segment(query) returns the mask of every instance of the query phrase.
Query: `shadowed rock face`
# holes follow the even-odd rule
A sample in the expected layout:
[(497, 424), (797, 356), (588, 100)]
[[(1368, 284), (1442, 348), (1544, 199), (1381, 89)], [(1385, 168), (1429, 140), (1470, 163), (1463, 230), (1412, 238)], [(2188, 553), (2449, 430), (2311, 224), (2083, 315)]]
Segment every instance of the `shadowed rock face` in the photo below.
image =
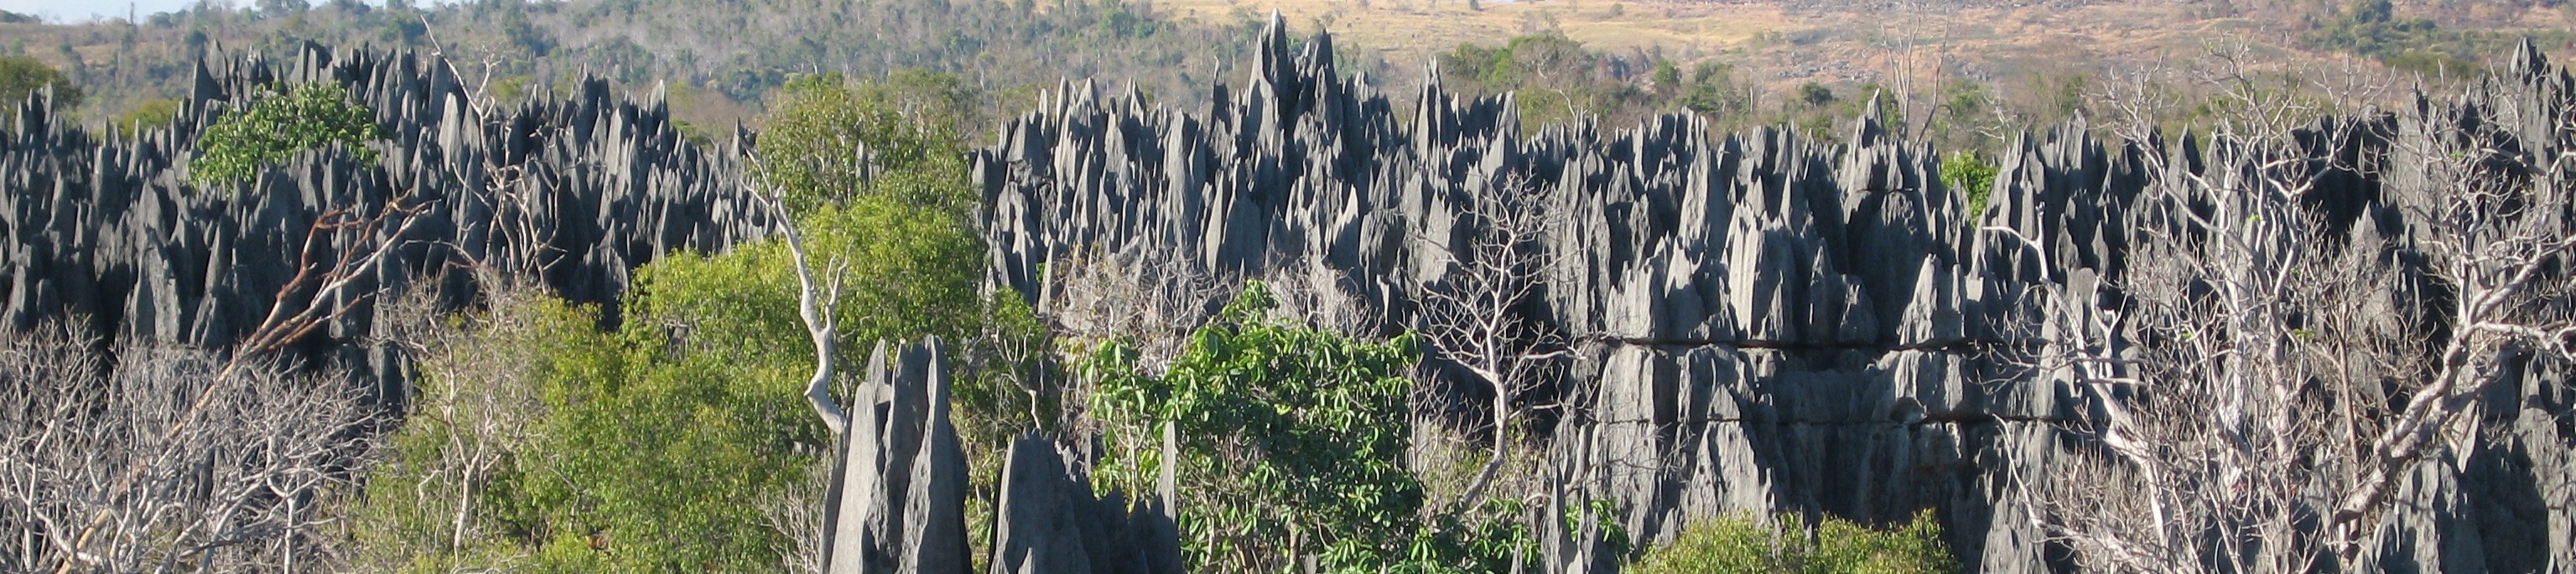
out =
[[(1068, 83), (1002, 132), (1002, 141), (975, 158), (986, 200), (992, 283), (1016, 290), (1043, 311), (1059, 300), (1061, 266), (1104, 255), (1155, 252), (1205, 272), (1259, 279), (1328, 270), (1360, 314), (1381, 317), (1390, 330), (1413, 326), (1422, 297), (1481, 236), (1472, 208), (1511, 194), (1551, 191), (1560, 224), (1528, 247), (1556, 262), (1541, 302), (1515, 311), (1571, 335), (1576, 361), (1552, 390), (1585, 410), (1556, 420), (1548, 449), (1572, 489), (1618, 501), (1633, 540), (1663, 540), (1692, 518), (1730, 512), (1822, 512), (1882, 523), (1935, 508), (1962, 559), (1976, 572), (2034, 572), (2069, 567), (2024, 516), (2006, 480), (2049, 472), (2082, 437), (2060, 429), (2084, 416), (2089, 399), (2062, 375), (2022, 368), (2049, 314), (2113, 306), (2133, 247), (2180, 226), (2174, 214), (2196, 207), (2148, 202), (2148, 186), (2241, 169), (2256, 160), (2194, 142), (2099, 142), (2079, 122), (2013, 144), (1984, 213), (1967, 213), (1963, 194), (1941, 188), (1931, 150), (1892, 139), (1865, 120), (1846, 145), (1822, 146), (1778, 129), (1715, 137), (1696, 118), (1667, 116), (1613, 132), (1585, 122), (1522, 136), (1509, 96), (1463, 100), (1428, 86), (1403, 121), (1386, 98), (1336, 74), (1329, 36), (1294, 48), (1274, 24), (1239, 94), (1217, 86), (1209, 109), (1184, 114)], [(2501, 438), (2409, 477), (2401, 513), (2371, 551), (2392, 567), (2523, 571), (2576, 564), (2570, 387), (2564, 365), (2537, 359), (2513, 395), (2497, 397), (2483, 424)], [(2430, 187), (2419, 174), (2322, 172), (2309, 205), (2355, 239), (2402, 245), (2407, 224), (2392, 206)], [(2569, 81), (2527, 49), (2491, 103), (2536, 112), (2517, 117), (2568, 117)], [(2341, 155), (2383, 157), (2420, 127), (2478, 120), (2427, 106), (2370, 121), (2362, 136), (2310, 144)], [(2560, 127), (2541, 120), (2507, 128), (2544, 158), (2575, 148)], [(1556, 568), (1615, 567), (1609, 560), (1554, 557)]]
[(1000, 495), (988, 571), (992, 574), (1058, 573), (1063, 574), (1179, 574), (1182, 570), (1177, 528), (1159, 498), (1143, 497), (1132, 509), (1121, 492), (1112, 492), (1105, 498), (1094, 497), (1088, 473), (1066, 462), (1080, 459), (1060, 450), (1054, 442), (1035, 436), (1025, 436), (1013, 441), (998, 489)]
[(942, 345), (934, 338), (909, 345), (878, 343), (852, 404), (828, 502), (832, 512), (825, 533), (828, 574), (887, 573), (966, 574), (970, 564), (963, 510), (968, 484), (966, 463), (949, 415), (949, 381)]
[[(573, 301), (611, 305), (627, 289), (630, 270), (674, 250), (718, 251), (768, 229), (767, 213), (740, 191), (738, 153), (705, 153), (682, 140), (659, 100), (637, 103), (613, 96), (604, 81), (584, 81), (564, 100), (478, 114), (469, 106), (468, 93), (441, 59), (403, 54), (339, 54), (311, 44), (284, 62), (216, 61), (201, 65), (193, 93), (174, 122), (126, 139), (69, 125), (39, 98), (17, 106), (16, 132), (0, 132), (0, 284), (0, 317), (14, 330), (52, 319), (75, 319), (95, 333), (123, 340), (227, 348), (264, 322), (281, 287), (292, 279), (316, 219), (337, 208), (362, 216), (379, 213), (398, 197), (419, 208), (417, 221), (382, 265), (356, 278), (344, 296), (317, 303), (350, 309), (297, 345), (314, 358), (334, 360), (391, 393), (408, 365), (392, 347), (350, 344), (390, 335), (375, 318), (401, 291), (426, 283), (451, 307), (477, 297), (477, 267), (542, 285)], [(387, 138), (374, 144), (381, 164), (363, 165), (337, 149), (304, 153), (232, 189), (201, 189), (184, 182), (198, 132), (221, 110), (244, 107), (260, 84), (336, 82), (373, 111)], [(313, 254), (320, 262), (394, 237), (382, 231), (370, 239), (328, 233)], [(290, 305), (300, 307), (310, 294), (290, 294)]]

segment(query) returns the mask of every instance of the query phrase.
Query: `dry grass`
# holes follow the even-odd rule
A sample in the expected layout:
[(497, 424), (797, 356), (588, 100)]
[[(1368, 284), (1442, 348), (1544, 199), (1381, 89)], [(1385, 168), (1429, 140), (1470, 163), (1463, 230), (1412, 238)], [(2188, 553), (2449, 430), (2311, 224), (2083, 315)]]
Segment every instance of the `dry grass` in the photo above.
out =
[[(1554, 29), (1599, 51), (1660, 54), (1683, 62), (1714, 58), (1736, 64), (1751, 79), (1780, 89), (1811, 81), (1831, 84), (1889, 80), (1909, 70), (1918, 79), (1965, 75), (1993, 81), (2023, 80), (2035, 75), (2077, 73), (2198, 57), (2215, 45), (2247, 45), (2269, 65), (2291, 68), (2339, 63), (2342, 57), (2298, 46), (2307, 5), (2238, 0), (2235, 13), (2209, 14), (2202, 5), (2154, 0), (2105, 0), (2079, 6), (1975, 6), (1984, 3), (1931, 0), (1864, 4), (1878, 6), (1822, 9), (1802, 6), (1813, 2), (1601, 0), (1488, 1), (1473, 9), (1466, 0), (1155, 0), (1154, 8), (1173, 17), (1226, 24), (1279, 12), (1298, 36), (1329, 28), (1341, 46), (1376, 50), (1402, 79), (1416, 78), (1428, 61), (1462, 43), (1498, 45), (1517, 35)], [(2576, 11), (2533, 9), (2515, 12), (2489, 7), (2476, 14), (2436, 15), (2446, 28), (2509, 30), (2563, 28), (2576, 21)], [(2424, 10), (2401, 1), (2401, 12)], [(2542, 46), (2564, 57), (2565, 47)]]

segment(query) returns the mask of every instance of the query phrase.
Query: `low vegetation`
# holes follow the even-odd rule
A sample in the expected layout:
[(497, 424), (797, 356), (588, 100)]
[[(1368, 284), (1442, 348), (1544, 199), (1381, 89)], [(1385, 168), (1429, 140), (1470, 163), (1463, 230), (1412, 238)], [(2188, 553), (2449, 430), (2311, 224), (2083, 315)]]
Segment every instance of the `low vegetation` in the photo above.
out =
[(1707, 517), (1684, 528), (1673, 542), (1650, 550), (1628, 569), (1633, 574), (1942, 574), (1958, 570), (1942, 540), (1939, 522), (1926, 510), (1905, 524), (1879, 529), (1829, 516), (1811, 525), (1799, 515), (1785, 513), (1766, 522), (1740, 516)]
[(281, 163), (297, 153), (336, 146), (361, 162), (374, 162), (377, 152), (362, 145), (381, 136), (372, 111), (350, 99), (345, 89), (327, 82), (310, 82), (287, 87), (273, 86), (263, 89), (245, 109), (220, 115), (197, 135), (197, 157), (188, 163), (189, 178), (200, 187), (212, 187), (252, 179), (261, 171)]
[(27, 100), (31, 94), (50, 86), (54, 89), (52, 105), (59, 109), (78, 108), (85, 95), (83, 89), (58, 70), (32, 57), (22, 55), (0, 56), (0, 105), (5, 105), (5, 109), (14, 111), (18, 104)]
[[(1419, 515), (1428, 503), (1422, 484), (1405, 465), (1410, 381), (1402, 376), (1420, 357), (1411, 336), (1380, 343), (1349, 340), (1329, 332), (1268, 317), (1275, 304), (1264, 285), (1253, 282), (1212, 321), (1192, 334), (1186, 350), (1157, 375), (1141, 371), (1133, 352), (1113, 341), (1092, 352), (1083, 370), (1094, 386), (1089, 413), (1108, 445), (1094, 477), (1101, 489), (1135, 493), (1154, 492), (1160, 473), (1172, 472), (1189, 502), (1180, 512), (1184, 556), (1192, 571), (1283, 572), (1308, 555), (1326, 572), (1452, 572), (1500, 561), (1529, 544), (1526, 535), (1463, 545), (1457, 538), (1476, 533), (1435, 531)], [(1163, 460), (1161, 443), (1167, 424), (1176, 439), (1177, 460)], [(1476, 556), (1470, 548), (1500, 555)]]

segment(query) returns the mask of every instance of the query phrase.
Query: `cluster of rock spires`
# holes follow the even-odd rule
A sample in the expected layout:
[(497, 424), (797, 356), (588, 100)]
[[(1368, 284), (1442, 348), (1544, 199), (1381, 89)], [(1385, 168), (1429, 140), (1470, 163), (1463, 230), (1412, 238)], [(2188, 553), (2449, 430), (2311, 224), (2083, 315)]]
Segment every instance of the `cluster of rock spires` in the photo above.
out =
[[(115, 342), (227, 349), (265, 321), (282, 286), (295, 276), (302, 256), (329, 263), (344, 253), (393, 242), (395, 250), (324, 305), (349, 310), (297, 344), (308, 357), (334, 361), (389, 391), (408, 367), (395, 348), (357, 343), (387, 336), (376, 317), (406, 290), (427, 281), (449, 305), (476, 298), (481, 276), (538, 283), (573, 301), (613, 304), (626, 287), (630, 270), (674, 250), (718, 251), (768, 230), (767, 212), (740, 190), (738, 154), (706, 152), (684, 141), (658, 98), (640, 103), (613, 96), (604, 80), (584, 81), (561, 101), (482, 111), (444, 59), (401, 53), (341, 54), (310, 44), (277, 65), (256, 56), (206, 62), (197, 71), (195, 88), (171, 123), (128, 136), (76, 126), (39, 95), (17, 107), (15, 131), (0, 134), (0, 274), (0, 315), (11, 330), (64, 319)], [(339, 148), (302, 153), (236, 187), (198, 188), (186, 176), (198, 133), (224, 110), (245, 108), (263, 88), (301, 82), (334, 82), (374, 112), (385, 138), (368, 144), (382, 160), (366, 165)], [(360, 220), (387, 214), (389, 205), (404, 207), (412, 225), (397, 237), (390, 225), (368, 236), (325, 230), (311, 254), (304, 245), (316, 222), (336, 210)], [(307, 288), (287, 295), (298, 309), (314, 292)]]
[[(1239, 94), (1218, 85), (1210, 106), (1195, 115), (1153, 107), (1135, 93), (1105, 95), (1091, 85), (1066, 85), (1002, 131), (1000, 144), (978, 154), (976, 175), (986, 197), (991, 282), (1018, 291), (1043, 312), (1062, 296), (1064, 265), (1107, 254), (1150, 253), (1211, 274), (1249, 279), (1324, 273), (1356, 310), (1402, 328), (1458, 260), (1493, 233), (1471, 216), (1485, 203), (1553, 196), (1550, 230), (1525, 249), (1553, 263), (1542, 301), (1516, 312), (1571, 336), (1576, 360), (1554, 387), (1587, 412), (1558, 420), (1548, 448), (1561, 476), (1591, 497), (1617, 500), (1632, 540), (1664, 540), (1694, 518), (1734, 513), (1821, 512), (1883, 525), (1932, 508), (1970, 572), (2042, 572), (2070, 567), (2023, 514), (2006, 481), (2047, 472), (2076, 437), (2060, 428), (2088, 408), (2074, 383), (1986, 351), (2030, 346), (2029, 328), (2063, 309), (2088, 309), (2097, 287), (2122, 274), (2157, 210), (2141, 202), (2161, 169), (2217, 173), (2251, 160), (2199, 150), (2195, 141), (2103, 143), (2079, 121), (2009, 148), (1986, 209), (1970, 214), (1963, 195), (1943, 187), (1930, 149), (1893, 139), (1865, 118), (1846, 142), (1827, 146), (1775, 128), (1722, 137), (1692, 116), (1665, 116), (1614, 133), (1585, 122), (1523, 134), (1509, 96), (1457, 98), (1430, 81), (1405, 122), (1366, 82), (1338, 76), (1329, 35), (1295, 46), (1274, 23)], [(2576, 564), (2576, 443), (2567, 370), (2535, 364), (2482, 424), (2502, 438), (2460, 459), (2522, 462), (2423, 465), (2365, 562), (2394, 570), (2525, 571)], [(2576, 108), (2567, 79), (2526, 46), (2494, 96), (2538, 119), (2514, 128), (2540, 158), (2576, 149), (2556, 119)], [(2395, 238), (2406, 227), (2388, 206), (2429, 186), (2396, 174), (2322, 173), (2310, 201), (2357, 232)], [(1548, 544), (1553, 571), (1615, 571), (1615, 558), (1568, 543), (1562, 531)], [(2401, 119), (2418, 125), (2479, 121), (2425, 104)], [(2389, 154), (2385, 144), (2345, 153)]]
[[(1218, 89), (1204, 113), (1183, 114), (1068, 84), (976, 158), (994, 281), (1044, 307), (1060, 289), (1052, 275), (1083, 253), (1154, 252), (1209, 273), (1251, 278), (1320, 272), (1353, 295), (1343, 304), (1402, 328), (1463, 254), (1493, 233), (1471, 215), (1490, 203), (1545, 195), (1558, 225), (1524, 248), (1557, 263), (1541, 301), (1517, 312), (1572, 336), (1575, 362), (1551, 388), (1585, 410), (1558, 420), (1548, 448), (1567, 486), (1616, 503), (1634, 540), (1663, 540), (1694, 518), (1731, 513), (1815, 512), (1883, 523), (1933, 508), (1971, 571), (2033, 572), (2063, 569), (2004, 483), (2050, 470), (2085, 404), (2074, 385), (1987, 352), (2027, 345), (2016, 333), (2122, 274), (2158, 209), (2141, 201), (2161, 170), (2215, 171), (2234, 158), (2156, 142), (2104, 143), (2076, 124), (2013, 145), (1985, 210), (1975, 214), (1934, 176), (1935, 157), (1863, 121), (1847, 142), (1828, 147), (1777, 129), (1720, 137), (1694, 118), (1670, 115), (1618, 132), (1583, 123), (1523, 134), (1509, 96), (1461, 99), (1427, 86), (1404, 122), (1386, 98), (1336, 74), (1329, 36), (1294, 47), (1275, 23), (1240, 94)], [(588, 81), (568, 101), (480, 113), (452, 72), (433, 58), (346, 56), (309, 46), (289, 64), (211, 62), (176, 120), (129, 139), (70, 126), (41, 97), (18, 107), (16, 132), (0, 133), (0, 251), (7, 329), (66, 319), (118, 340), (226, 349), (261, 322), (298, 262), (309, 229), (333, 208), (377, 214), (398, 203), (422, 206), (395, 254), (331, 306), (351, 305), (300, 347), (386, 385), (407, 375), (398, 351), (361, 343), (387, 334), (376, 319), (391, 294), (428, 281), (452, 301), (475, 296), (479, 267), (526, 275), (574, 301), (613, 303), (632, 268), (675, 249), (718, 251), (768, 230), (767, 213), (739, 188), (738, 155), (704, 153), (681, 140), (658, 102), (625, 103)], [(2493, 437), (2451, 464), (2419, 465), (2368, 562), (2391, 570), (2534, 571), (2576, 564), (2576, 419), (2566, 366), (2535, 360), (2480, 422)], [(945, 415), (946, 382), (936, 341), (877, 353), (845, 437), (827, 555), (831, 571), (963, 572), (965, 464)], [(1024, 439), (1009, 452), (990, 565), (995, 572), (1180, 571), (1167, 491), (1139, 506), (1093, 496), (1078, 461), (1042, 439)], [(277, 82), (336, 81), (373, 110), (389, 134), (372, 166), (336, 149), (303, 154), (235, 190), (198, 190), (185, 177), (195, 133), (221, 109), (243, 106), (260, 85)], [(2487, 106), (2535, 110), (2510, 129), (2541, 158), (2576, 150), (2559, 124), (2576, 102), (2570, 81), (2526, 47)], [(2320, 177), (2317, 210), (2347, 221), (2354, 233), (2396, 237), (2409, 225), (2387, 208), (2427, 186), (2400, 173)], [(1548, 532), (1548, 571), (1615, 571), (1617, 561), (1574, 532)], [(2476, 122), (2476, 117), (2423, 105), (2392, 123)], [(319, 259), (387, 238), (331, 237)]]
[[(824, 535), (825, 572), (832, 574), (890, 573), (965, 574), (970, 568), (965, 512), (967, 468), (948, 410), (950, 381), (942, 345), (934, 338), (915, 343), (877, 346), (851, 405), (827, 505), (831, 510)], [(1011, 445), (1001, 479), (988, 570), (994, 574), (1179, 574), (1182, 570), (1177, 528), (1168, 506), (1172, 493), (1131, 505), (1118, 493), (1096, 498), (1086, 473), (1051, 441), (1028, 435)]]

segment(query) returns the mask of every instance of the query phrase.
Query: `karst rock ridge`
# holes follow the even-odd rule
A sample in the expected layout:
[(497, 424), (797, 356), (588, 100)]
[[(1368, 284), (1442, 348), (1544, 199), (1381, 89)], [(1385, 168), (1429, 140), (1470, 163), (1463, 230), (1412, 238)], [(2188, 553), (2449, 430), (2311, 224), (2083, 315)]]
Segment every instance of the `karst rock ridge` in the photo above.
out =
[[(1340, 73), (1329, 34), (1294, 42), (1274, 20), (1238, 88), (1217, 85), (1205, 109), (1179, 112), (1087, 83), (1065, 83), (1001, 131), (998, 145), (977, 153), (993, 284), (1015, 290), (1045, 314), (1066, 303), (1075, 266), (1113, 260), (1161, 262), (1212, 276), (1329, 286), (1325, 314), (1374, 318), (1380, 336), (1419, 326), (1425, 300), (1497, 233), (1479, 207), (1549, 197), (1547, 231), (1514, 248), (1548, 266), (1542, 295), (1512, 312), (1563, 334), (1572, 361), (1542, 390), (1568, 406), (1544, 435), (1560, 495), (1615, 501), (1618, 522), (1638, 544), (1666, 540), (1693, 519), (1730, 513), (1823, 513), (1884, 525), (1932, 508), (1970, 572), (2062, 572), (2073, 565), (2027, 517), (2011, 480), (2053, 471), (2088, 439), (2075, 431), (2092, 403), (2063, 369), (2033, 369), (2028, 350), (2042, 345), (2053, 314), (2093, 314), (2118, 305), (2116, 286), (2142, 243), (2177, 236), (2177, 209), (2148, 191), (2244, 173), (2260, 156), (2196, 135), (2121, 142), (2099, 140), (2081, 118), (2011, 143), (1983, 212), (1940, 182), (1934, 150), (1893, 137), (1866, 113), (1842, 142), (1827, 144), (1773, 127), (1720, 135), (1694, 115), (1664, 115), (1616, 130), (1585, 121), (1524, 132), (1510, 95), (1466, 98), (1443, 91), (1433, 72), (1407, 114), (1364, 80)], [(2412, 472), (2363, 562), (2401, 571), (2539, 571), (2576, 565), (2576, 440), (2566, 362), (2540, 356), (2482, 412), (2487, 440)], [(2313, 153), (2383, 158), (2448, 127), (2489, 127), (2519, 141), (2530, 158), (2576, 152), (2569, 77), (2526, 45), (2483, 91), (2455, 104), (2420, 98), (2413, 108), (2359, 119), (2352, 137), (2305, 137)], [(2395, 206), (2437, 191), (2420, 173), (2355, 171), (2319, 164), (2307, 205), (2353, 239), (2408, 249), (2409, 226)], [(1612, 571), (1618, 559), (1556, 531), (1548, 543), (1550, 571)]]
[[(634, 268), (674, 251), (717, 252), (769, 230), (772, 211), (743, 191), (739, 150), (704, 150), (684, 140), (656, 93), (637, 102), (612, 93), (605, 80), (581, 80), (552, 100), (503, 107), (480, 101), (444, 58), (404, 51), (335, 51), (310, 43), (274, 61), (256, 54), (209, 58), (198, 65), (193, 88), (168, 126), (143, 126), (134, 136), (83, 126), (52, 108), (46, 91), (15, 107), (14, 131), (0, 132), (0, 272), (0, 319), (16, 331), (66, 323), (111, 343), (230, 349), (266, 321), (281, 290), (308, 261), (327, 267), (345, 254), (390, 246), (387, 256), (324, 301), (311, 301), (314, 288), (286, 292), (288, 311), (317, 307), (335, 317), (292, 343), (290, 356), (341, 367), (386, 395), (396, 391), (411, 365), (379, 316), (423, 287), (447, 310), (476, 299), (491, 280), (539, 285), (572, 301), (614, 307)], [(370, 163), (339, 147), (301, 153), (243, 183), (200, 187), (187, 178), (198, 133), (223, 110), (244, 108), (263, 88), (329, 81), (372, 110), (384, 138), (367, 144), (380, 159)], [(315, 223), (374, 220), (392, 206), (403, 211), (362, 235), (356, 227), (315, 229)]]

